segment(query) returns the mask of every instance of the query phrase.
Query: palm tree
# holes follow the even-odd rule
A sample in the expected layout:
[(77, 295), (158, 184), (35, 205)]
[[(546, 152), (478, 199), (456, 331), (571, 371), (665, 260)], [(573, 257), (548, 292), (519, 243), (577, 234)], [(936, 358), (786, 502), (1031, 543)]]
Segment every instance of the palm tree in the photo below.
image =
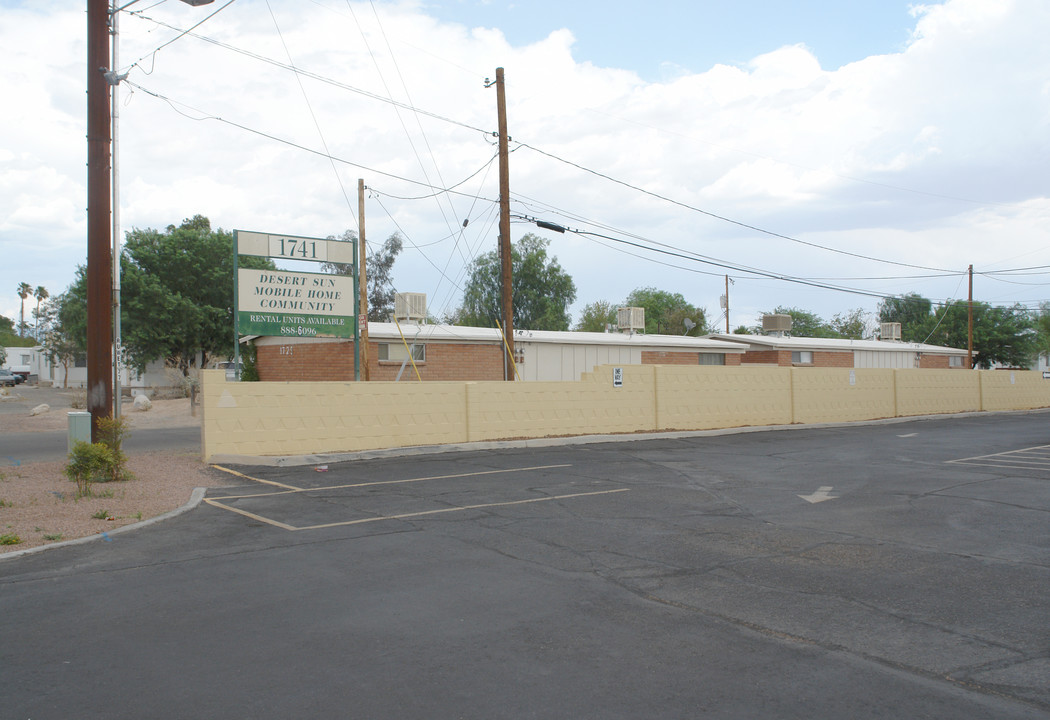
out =
[(39, 326), (40, 322), (40, 308), (41, 302), (45, 300), (49, 297), (49, 293), (44, 286), (37, 286), (33, 293), (34, 297), (37, 301), (35, 334), (38, 342), (40, 338), (40, 330)]
[(25, 282), (21, 282), (18, 287), (17, 292), (21, 299), (20, 323), (19, 328), (19, 336), (24, 337), (25, 326), (24, 317), (24, 303), (26, 299), (32, 292), (31, 286)]

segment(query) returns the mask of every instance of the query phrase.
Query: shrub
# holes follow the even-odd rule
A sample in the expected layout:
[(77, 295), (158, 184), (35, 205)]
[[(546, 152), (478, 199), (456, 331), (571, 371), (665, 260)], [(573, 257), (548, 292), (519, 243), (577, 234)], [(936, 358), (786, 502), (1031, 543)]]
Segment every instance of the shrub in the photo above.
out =
[(103, 443), (89, 443), (75, 440), (73, 448), (69, 455), (69, 462), (64, 469), (68, 478), (76, 483), (78, 497), (90, 495), (90, 486), (93, 481), (102, 478), (108, 480), (113, 466), (112, 454), (109, 447)]
[(96, 425), (99, 442), (108, 448), (110, 455), (110, 463), (107, 469), (107, 481), (117, 481), (133, 479), (133, 475), (126, 469), (127, 456), (122, 449), (122, 442), (130, 435), (129, 420), (123, 416), (118, 419), (108, 416), (98, 419)]
[(240, 357), (241, 365), (241, 371), (240, 380), (244, 382), (255, 382), (259, 381), (259, 377), (257, 365), (257, 350), (254, 341), (245, 344), (241, 351)]

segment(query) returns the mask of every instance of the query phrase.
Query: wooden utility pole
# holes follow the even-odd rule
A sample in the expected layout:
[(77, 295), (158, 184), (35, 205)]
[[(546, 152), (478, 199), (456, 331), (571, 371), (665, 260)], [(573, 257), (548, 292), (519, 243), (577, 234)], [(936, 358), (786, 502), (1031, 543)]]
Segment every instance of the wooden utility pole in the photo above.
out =
[(363, 369), (363, 381), (369, 381), (369, 374), (368, 351), (369, 346), (368, 333), (368, 303), (366, 269), (365, 222), (364, 187), (363, 179), (358, 180), (358, 208), (359, 230), (358, 234), (359, 252), (359, 316), (357, 320), (360, 324), (359, 336), (361, 348), (361, 361)]
[(500, 217), (499, 223), (502, 288), (502, 310), (506, 352), (505, 363), (505, 379), (512, 382), (515, 378), (512, 290), (512, 255), (510, 233), (509, 174), (509, 141), (507, 127), (504, 69), (500, 66), (496, 70), (496, 82), (499, 143), (499, 173), (500, 195), (499, 201)]
[(110, 235), (110, 202), (111, 198), (110, 163), (111, 138), (109, 85), (104, 75), (110, 62), (108, 17), (109, 5), (108, 0), (89, 0), (87, 10), (87, 137), (88, 143), (87, 254), (87, 408), (92, 417), (91, 430), (93, 443), (97, 438), (97, 420), (110, 415), (113, 405), (112, 348), (112, 265)]
[(729, 279), (727, 274), (725, 277), (725, 330), (726, 334), (730, 334), (729, 300)]
[(968, 345), (967, 350), (968, 368), (973, 369), (973, 265), (971, 264), (968, 269), (969, 281), (968, 304)]

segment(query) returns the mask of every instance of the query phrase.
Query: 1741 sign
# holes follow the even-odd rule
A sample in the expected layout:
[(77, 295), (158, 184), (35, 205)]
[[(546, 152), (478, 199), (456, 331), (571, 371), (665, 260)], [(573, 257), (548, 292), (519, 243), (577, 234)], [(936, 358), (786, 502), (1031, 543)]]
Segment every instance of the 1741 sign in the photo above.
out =
[(357, 278), (356, 243), (295, 236), (242, 231), (235, 231), (235, 254), (251, 255), (300, 261), (340, 263), (354, 266), (353, 276), (274, 270), (237, 269), (236, 313), (237, 335), (356, 338)]

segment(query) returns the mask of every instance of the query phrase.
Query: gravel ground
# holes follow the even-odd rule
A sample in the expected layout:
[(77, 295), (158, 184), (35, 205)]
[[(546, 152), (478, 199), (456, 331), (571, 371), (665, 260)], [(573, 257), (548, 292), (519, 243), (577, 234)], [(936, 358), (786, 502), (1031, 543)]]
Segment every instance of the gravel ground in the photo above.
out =
[[(197, 452), (134, 453), (127, 464), (135, 479), (123, 482), (93, 484), (91, 497), (76, 498), (76, 485), (64, 476), (64, 462), (37, 463), (0, 467), (0, 554), (99, 533), (166, 513), (185, 504), (196, 487), (212, 487), (230, 484), (227, 475), (201, 462)], [(28, 406), (37, 404), (29, 389), (22, 391), (23, 401), (10, 397), (4, 401), (3, 428), (20, 432), (66, 430), (68, 405), (64, 407), (58, 393), (52, 392), (57, 406), (42, 415), (30, 416)], [(123, 412), (128, 419), (132, 434), (139, 428), (200, 426), (200, 416), (191, 414), (188, 399), (154, 401), (152, 410), (138, 412), (125, 405)]]

